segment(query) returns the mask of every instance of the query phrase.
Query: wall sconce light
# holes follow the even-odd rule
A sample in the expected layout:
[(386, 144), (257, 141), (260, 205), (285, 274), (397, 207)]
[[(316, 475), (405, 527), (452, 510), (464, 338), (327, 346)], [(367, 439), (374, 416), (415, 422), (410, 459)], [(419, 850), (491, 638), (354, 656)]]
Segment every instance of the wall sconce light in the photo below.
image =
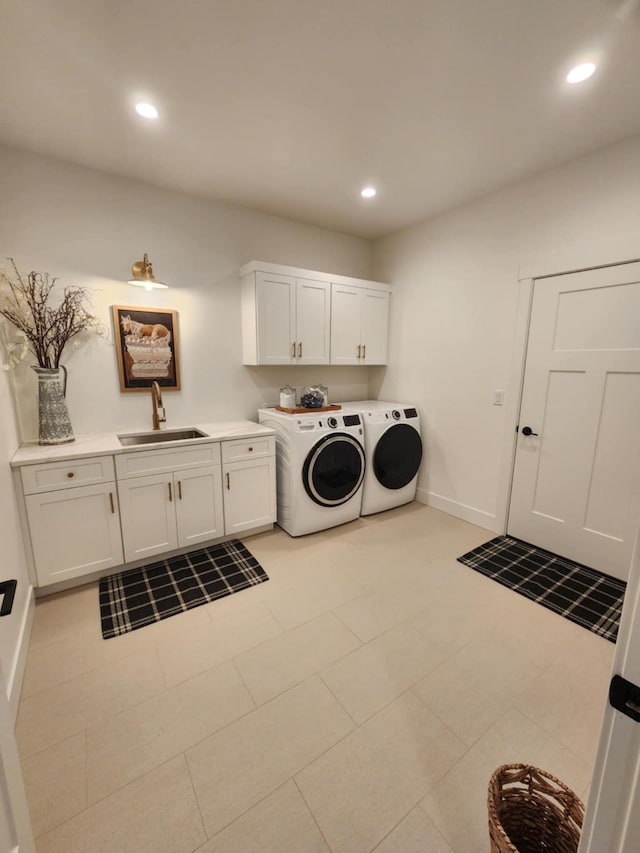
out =
[(148, 291), (155, 289), (167, 289), (168, 285), (156, 280), (153, 274), (152, 264), (149, 260), (148, 255), (145, 253), (142, 261), (137, 261), (132, 266), (132, 278), (127, 282), (131, 285), (144, 287)]

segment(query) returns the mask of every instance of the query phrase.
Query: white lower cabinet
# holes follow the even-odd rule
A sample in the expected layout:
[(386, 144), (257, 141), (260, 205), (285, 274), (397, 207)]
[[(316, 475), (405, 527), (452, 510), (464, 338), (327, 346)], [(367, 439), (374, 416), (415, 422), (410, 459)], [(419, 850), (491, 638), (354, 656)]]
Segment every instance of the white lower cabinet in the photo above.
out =
[(38, 585), (42, 587), (65, 580), (101, 572), (130, 562), (146, 560), (173, 551), (272, 524), (276, 519), (275, 442), (273, 436), (259, 435), (252, 439), (205, 442), (177, 448), (138, 451), (103, 457), (81, 457), (69, 462), (53, 462), (21, 467), (20, 477)]
[(174, 475), (175, 484), (177, 495), (176, 510), (179, 547), (185, 547), (223, 536), (225, 532), (223, 524), (224, 520), (221, 475), (220, 466), (211, 466), (194, 470), (183, 471)]
[(173, 500), (173, 475), (157, 474), (120, 481), (118, 485), (122, 518), (122, 535), (125, 559), (128, 562), (153, 556), (176, 548), (178, 544), (176, 516)]
[(173, 550), (224, 536), (220, 458), (220, 443), (213, 443), (181, 448), (137, 452), (116, 458), (122, 520), (122, 535), (126, 562), (144, 559)]
[(118, 511), (116, 485), (114, 481), (95, 485), (61, 489), (27, 495), (25, 501), (38, 585), (42, 586), (78, 577), (123, 564), (123, 552)]
[(223, 523), (221, 477), (220, 466), (205, 466), (197, 469), (138, 477), (121, 481), (118, 485), (120, 497), (124, 551), (126, 561), (130, 562), (220, 537), (224, 534)]
[(242, 531), (274, 523), (276, 518), (275, 439), (271, 436), (224, 442), (222, 446), (225, 533), (229, 535), (238, 534)]
[(225, 490), (224, 495), (224, 508), (225, 530), (226, 535), (236, 534), (242, 531), (275, 522), (275, 463), (273, 458), (267, 458), (227, 464), (224, 469)]

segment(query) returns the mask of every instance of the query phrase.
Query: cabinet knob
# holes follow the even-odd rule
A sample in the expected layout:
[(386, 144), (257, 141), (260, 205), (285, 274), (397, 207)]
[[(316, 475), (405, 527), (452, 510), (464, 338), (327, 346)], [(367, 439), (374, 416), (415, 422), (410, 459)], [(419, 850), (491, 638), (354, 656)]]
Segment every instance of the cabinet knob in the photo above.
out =
[(248, 452), (252, 452), (253, 451), (253, 447), (249, 446), (251, 447), (248, 447)]
[(67, 477), (69, 478), (73, 478), (74, 476), (74, 472), (70, 471), (71, 472), (67, 472)]

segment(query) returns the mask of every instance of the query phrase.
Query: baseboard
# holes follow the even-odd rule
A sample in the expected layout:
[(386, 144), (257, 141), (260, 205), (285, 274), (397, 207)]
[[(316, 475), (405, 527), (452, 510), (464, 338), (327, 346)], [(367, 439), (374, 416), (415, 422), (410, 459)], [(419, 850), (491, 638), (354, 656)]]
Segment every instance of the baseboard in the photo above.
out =
[(35, 612), (35, 601), (34, 588), (30, 587), (21, 620), (20, 630), (18, 635), (13, 666), (8, 678), (7, 688), (11, 718), (14, 723), (16, 719), (24, 675), (30, 638)]
[(502, 533), (497, 517), (487, 512), (426, 490), (418, 487), (416, 495), (416, 500), (426, 505), (447, 513), (468, 522), (496, 533)]

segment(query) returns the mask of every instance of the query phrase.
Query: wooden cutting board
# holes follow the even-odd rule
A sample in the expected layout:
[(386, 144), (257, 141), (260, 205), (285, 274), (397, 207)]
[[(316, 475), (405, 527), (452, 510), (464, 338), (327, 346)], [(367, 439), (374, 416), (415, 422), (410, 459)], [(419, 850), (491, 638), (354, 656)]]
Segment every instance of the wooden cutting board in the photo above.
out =
[(340, 405), (333, 404), (324, 407), (312, 408), (305, 408), (301, 407), (295, 408), (286, 408), (278, 406), (274, 406), (276, 410), (289, 414), (299, 414), (318, 413), (334, 411), (339, 411), (343, 407)]

